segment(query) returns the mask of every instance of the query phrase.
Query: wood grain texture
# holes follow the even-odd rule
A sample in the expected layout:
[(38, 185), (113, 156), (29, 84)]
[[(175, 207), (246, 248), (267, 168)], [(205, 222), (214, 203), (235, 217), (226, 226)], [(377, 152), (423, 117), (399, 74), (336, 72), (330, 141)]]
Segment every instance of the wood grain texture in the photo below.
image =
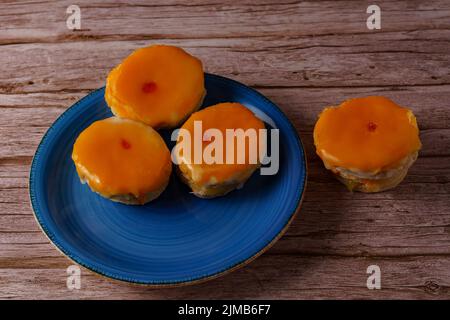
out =
[[(309, 2), (281, 1), (138, 1), (77, 1), (82, 13), (82, 30), (72, 32), (66, 28), (66, 8), (73, 1), (1, 1), (0, 6), (0, 167), (0, 298), (113, 299), (230, 298), (369, 298), (415, 298), (450, 299), (450, 1), (410, 1), (376, 2), (382, 8), (382, 30), (368, 31), (365, 24), (368, 1), (313, 1)], [(103, 86), (108, 71), (135, 48), (157, 42), (179, 45), (202, 59), (207, 71), (224, 75), (253, 86), (281, 107), (291, 120), (302, 138), (309, 162), (309, 181), (302, 209), (284, 237), (270, 250), (249, 265), (233, 273), (207, 283), (182, 288), (156, 289), (130, 285), (103, 278), (83, 269), (81, 290), (69, 291), (66, 287), (66, 268), (72, 263), (57, 251), (39, 229), (29, 204), (27, 180), (32, 157), (42, 136), (54, 120), (72, 104), (91, 90)], [(419, 122), (423, 147), (419, 158), (402, 184), (393, 190), (377, 194), (350, 193), (329, 174), (315, 155), (311, 133), (318, 113), (326, 106), (335, 105), (348, 98), (367, 95), (384, 95), (413, 110)], [(380, 265), (382, 272), (382, 290), (368, 290), (366, 268), (372, 264)]]

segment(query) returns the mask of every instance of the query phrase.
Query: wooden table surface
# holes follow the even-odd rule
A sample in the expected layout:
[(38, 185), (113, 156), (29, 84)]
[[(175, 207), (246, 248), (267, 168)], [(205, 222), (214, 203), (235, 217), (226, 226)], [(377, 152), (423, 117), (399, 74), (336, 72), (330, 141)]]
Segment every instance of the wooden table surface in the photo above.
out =
[[(116, 299), (141, 298), (151, 299), (190, 298), (375, 298), (450, 298), (450, 1), (376, 1), (381, 8), (381, 30), (368, 30), (366, 8), (373, 2), (359, 1), (207, 1), (42, 1), (1, 1), (0, 9), (0, 298), (112, 298)], [(202, 59), (207, 71), (238, 80), (260, 91), (281, 107), (296, 127), (306, 148), (309, 170), (308, 184), (302, 208), (286, 234), (267, 252), (247, 266), (220, 278), (201, 284), (178, 288), (155, 289), (108, 280), (82, 268), (80, 291), (66, 288), (66, 268), (73, 263), (59, 253), (39, 229), (30, 207), (27, 182), (32, 157), (42, 136), (55, 119), (76, 101), (91, 91), (104, 85), (107, 72), (133, 50), (154, 43), (176, 44)], [(314, 151), (311, 133), (318, 113), (326, 106), (335, 105), (347, 98), (367, 95), (384, 95), (412, 109), (417, 116), (423, 148), (418, 159), (401, 185), (391, 191), (375, 194), (350, 193), (326, 171)], [(66, 7), (76, 3), (81, 9), (81, 30), (68, 30)], [(381, 290), (367, 290), (368, 265), (378, 265), (381, 269)]]

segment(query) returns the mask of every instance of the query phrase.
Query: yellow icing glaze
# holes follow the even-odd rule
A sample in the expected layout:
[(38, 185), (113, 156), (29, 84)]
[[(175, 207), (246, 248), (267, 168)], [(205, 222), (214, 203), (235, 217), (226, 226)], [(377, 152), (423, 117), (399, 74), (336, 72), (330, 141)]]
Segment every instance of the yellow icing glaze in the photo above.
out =
[(150, 127), (135, 121), (113, 117), (94, 122), (78, 136), (73, 148), (72, 158), (76, 166), (77, 171), (81, 179), (85, 180), (93, 190), (105, 196), (123, 195), (131, 194), (140, 199), (147, 193), (160, 189), (171, 173), (171, 162), (170, 153), (161, 136)]
[(336, 107), (326, 108), (320, 115), (314, 129), (314, 141), (317, 153), (328, 165), (369, 172), (375, 172), (395, 166), (405, 157), (411, 153), (417, 151), (421, 148), (418, 129), (415, 117), (409, 109), (399, 106), (387, 98), (378, 96), (371, 96), (367, 97), (351, 99)]
[[(195, 182), (217, 184), (225, 181), (245, 175), (246, 171), (258, 165), (250, 163), (250, 150), (248, 139), (243, 149), (238, 150), (238, 145), (236, 137), (234, 140), (234, 154), (235, 160), (233, 164), (223, 163), (219, 163), (209, 164), (205, 163), (197, 164), (193, 163), (194, 151), (194, 121), (202, 121), (202, 135), (208, 129), (214, 128), (221, 131), (223, 138), (223, 150), (224, 162), (226, 162), (226, 129), (255, 129), (258, 135), (259, 130), (265, 128), (264, 123), (253, 114), (254, 113), (239, 103), (221, 103), (216, 105), (208, 107), (192, 114), (182, 127), (190, 132), (191, 140), (191, 159), (187, 159), (192, 163), (189, 166), (191, 171), (195, 171), (194, 178)], [(245, 163), (241, 164), (237, 163), (237, 158), (238, 152), (245, 152)], [(202, 152), (211, 141), (202, 139)]]
[(155, 128), (175, 126), (198, 106), (204, 94), (204, 75), (201, 61), (178, 47), (163, 45), (156, 45), (136, 50), (119, 65), (111, 71), (107, 79), (105, 98), (108, 104), (118, 116), (143, 122)]

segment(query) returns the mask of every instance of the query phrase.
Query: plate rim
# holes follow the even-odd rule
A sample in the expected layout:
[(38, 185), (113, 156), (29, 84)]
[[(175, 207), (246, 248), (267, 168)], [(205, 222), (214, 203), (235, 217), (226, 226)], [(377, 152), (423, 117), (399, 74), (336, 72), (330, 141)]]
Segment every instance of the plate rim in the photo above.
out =
[(252, 255), (222, 270), (209, 274), (190, 279), (175, 281), (143, 281), (122, 276), (98, 269), (69, 252), (55, 237), (53, 233), (48, 230), (46, 225), (42, 222), (42, 213), (37, 203), (34, 185), (36, 183), (35, 178), (37, 167), (37, 159), (50, 133), (53, 131), (56, 124), (62, 121), (65, 116), (80, 104), (89, 99), (99, 92), (105, 89), (105, 86), (101, 87), (90, 92), (77, 101), (69, 107), (51, 124), (42, 137), (37, 147), (33, 156), (30, 168), (28, 181), (29, 199), (35, 220), (41, 230), (53, 246), (63, 255), (73, 262), (83, 267), (97, 275), (111, 280), (130, 284), (157, 288), (178, 287), (202, 283), (228, 274), (250, 263), (260, 256), (274, 245), (285, 233), (300, 210), (303, 201), (308, 179), (308, 172), (307, 157), (305, 151), (304, 146), (296, 129), (285, 113), (274, 103), (261, 93), (255, 89), (235, 80), (223, 76), (205, 72), (205, 78), (214, 78), (223, 82), (230, 82), (234, 85), (243, 89), (257, 96), (273, 107), (284, 117), (293, 133), (304, 160), (303, 168), (305, 173), (302, 188), (297, 195), (297, 204), (283, 228), (265, 245), (259, 250)]

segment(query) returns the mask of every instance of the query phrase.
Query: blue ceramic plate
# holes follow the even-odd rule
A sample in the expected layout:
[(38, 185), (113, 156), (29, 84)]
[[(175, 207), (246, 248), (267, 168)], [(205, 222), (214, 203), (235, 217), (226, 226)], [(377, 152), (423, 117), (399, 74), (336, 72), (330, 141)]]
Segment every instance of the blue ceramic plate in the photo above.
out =
[[(261, 116), (265, 116), (271, 124), (280, 130), (280, 171), (274, 176), (263, 176), (256, 171), (242, 189), (234, 191), (223, 197), (211, 199), (201, 199), (191, 194), (189, 189), (174, 174), (167, 188), (159, 198), (144, 206), (130, 206), (109, 201), (90, 191), (89, 187), (80, 183), (71, 158), (72, 146), (79, 133), (93, 122), (112, 115), (104, 100), (104, 88), (94, 91), (71, 107), (51, 126), (40, 143), (32, 163), (30, 177), (30, 198), (36, 217), (43, 230), (54, 244), (67, 256), (84, 267), (111, 278), (140, 284), (171, 285), (196, 282), (212, 278), (246, 264), (264, 251), (280, 237), (294, 217), (300, 205), (306, 182), (306, 162), (303, 148), (295, 129), (279, 108), (259, 93), (233, 80), (206, 73), (205, 84), (208, 93), (203, 105), (207, 106), (226, 101), (240, 102)], [(170, 149), (173, 145), (169, 131), (161, 131)]]

